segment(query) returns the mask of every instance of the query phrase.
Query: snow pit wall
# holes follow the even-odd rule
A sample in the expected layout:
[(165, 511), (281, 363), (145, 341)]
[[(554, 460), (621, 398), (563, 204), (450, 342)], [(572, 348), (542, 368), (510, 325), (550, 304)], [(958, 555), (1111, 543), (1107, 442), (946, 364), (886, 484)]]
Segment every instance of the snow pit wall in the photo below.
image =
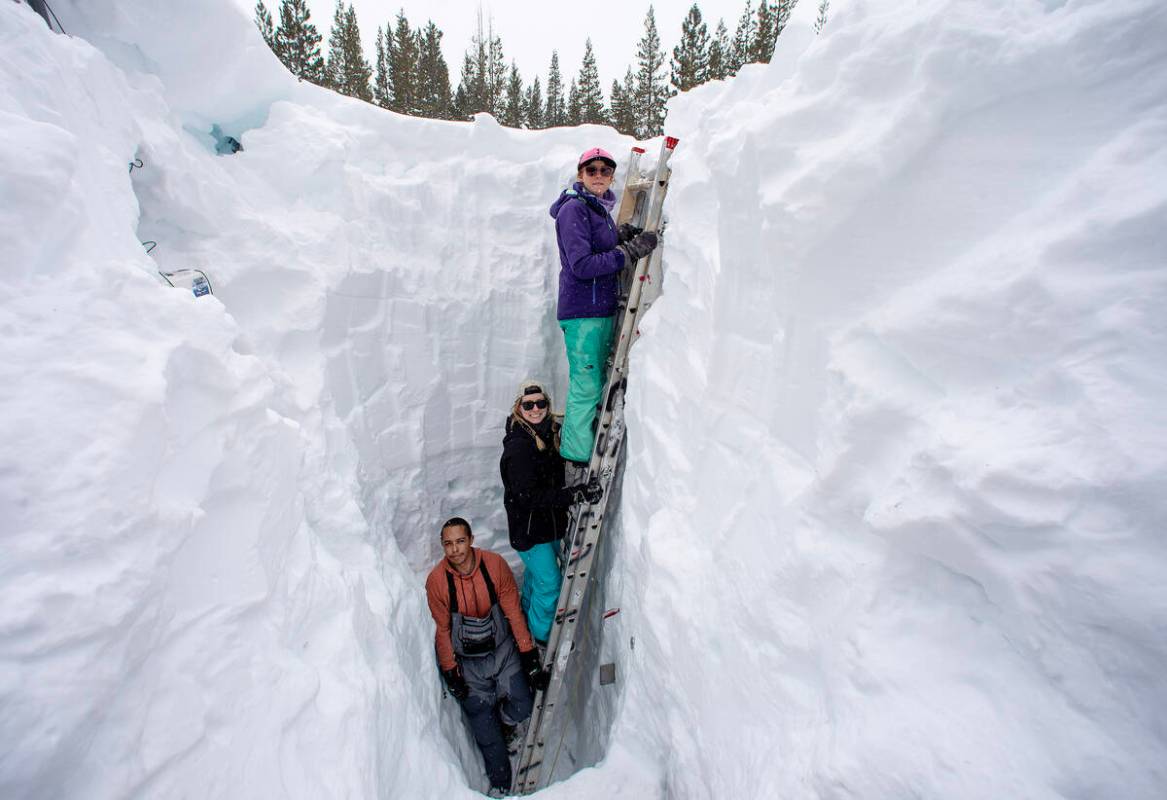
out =
[[(634, 356), (624, 538), (609, 585), (623, 694), (607, 760), (547, 794), (635, 793), (646, 797), (1159, 796), (1164, 792), (1162, 547), (1163, 355), (1164, 17), (1155, 3), (837, 3), (827, 36), (814, 40), (801, 8), (774, 63), (674, 100), (669, 131), (680, 136), (665, 289)], [(6, 86), (1, 175), (21, 188), (0, 193), (4, 230), (26, 230), (3, 261), (25, 267), (1, 308), (7, 329), (41, 334), (5, 338), (3, 509), (13, 547), (4, 567), (3, 698), (0, 788), (6, 796), (468, 796), (476, 757), (433, 685), (428, 623), (418, 584), (432, 520), (479, 503), (487, 542), (506, 538), (493, 479), (504, 408), (525, 372), (562, 375), (548, 298), (554, 274), (524, 270), (553, 246), (529, 238), (583, 136), (619, 153), (628, 145), (599, 130), (515, 134), (481, 119), (473, 126), (401, 120), (283, 78), (239, 11), (65, 3), (61, 20), (85, 41), (52, 38), (17, 6), (0, 8)], [(211, 267), (219, 299), (205, 302), (157, 287), (153, 268)], [(216, 159), (201, 132), (214, 120), (243, 131), (244, 154)], [(210, 54), (176, 41), (196, 30), (209, 41), (250, 43)], [(137, 152), (148, 165), (127, 178), (123, 164)], [(150, 261), (132, 235), (161, 242)]]
[[(12, 523), (29, 544), (12, 568), (12, 594), (27, 598), (11, 611), (10, 628), (31, 625), (53, 602), (66, 608), (107, 597), (78, 621), (59, 668), (40, 690), (18, 693), (19, 678), (53, 643), (47, 630), (9, 653), (15, 676), (6, 693), (21, 704), (6, 726), (12, 755), (0, 778), (7, 794), (75, 796), (80, 786), (101, 796), (197, 794), (319, 796), (457, 796), (482, 782), (480, 761), (451, 702), (440, 703), (421, 577), (437, 558), (436, 523), (457, 512), (474, 520), (480, 544), (508, 551), (497, 471), (504, 417), (521, 378), (534, 375), (563, 384), (562, 348), (552, 309), (557, 265), (548, 207), (586, 143), (621, 152), (630, 145), (608, 130), (563, 131), (541, 137), (504, 131), (487, 116), (472, 125), (409, 120), (289, 80), (236, 10), (133, 9), (98, 3), (57, 9), (74, 38), (52, 36), (20, 7), (4, 9), (13, 87), (8, 110), (42, 128), (23, 137), (5, 173), (22, 179), (19, 204), (4, 205), (15, 229), (31, 231), (9, 263), (25, 265), (28, 296), (8, 309), (11, 320), (67, 354), (74, 339), (97, 343), (64, 360), (64, 376), (24, 340), (9, 362), (52, 396), (71, 394), (68, 431), (54, 433), (48, 422), (64, 410), (9, 397), (14, 452), (34, 451), (42, 438), (66, 452), (89, 435), (127, 465), (92, 464), (75, 479), (87, 488), (76, 495), (46, 489), (51, 466), (68, 456), (9, 465), (23, 486), (4, 492), (35, 510)], [(46, 560), (37, 531), (49, 527), (66, 543), (103, 530), (137, 561), (131, 568), (94, 543), (94, 576), (61, 599), (54, 586), (72, 583), (68, 559)], [(202, 300), (160, 287), (155, 269), (208, 271), (216, 294)], [(243, 140), (245, 151), (227, 159), (213, 155), (212, 123)], [(191, 32), (227, 44), (232, 61), (179, 40)], [(97, 663), (97, 692), (75, 681), (75, 663)], [(599, 720), (583, 734), (585, 748), (600, 754), (607, 722)], [(53, 312), (67, 301), (85, 311), (62, 331)], [(123, 387), (115, 402), (87, 384), (82, 375)], [(63, 143), (30, 156), (24, 141), (55, 141)], [(132, 764), (123, 772), (92, 773), (106, 761)], [(67, 520), (56, 509), (63, 495), (79, 509)], [(234, 75), (249, 74), (252, 85), (239, 89)], [(138, 242), (159, 243), (148, 258)]]
[(614, 750), (636, 740), (641, 759), (665, 767), (663, 795), (669, 797), (1160, 797), (1164, 794), (1167, 596), (1162, 580), (1167, 376), (1163, 302), (1167, 297), (1167, 14), (1158, 3), (833, 2), (827, 34), (814, 39), (804, 26), (784, 32), (775, 63), (690, 92), (670, 105), (669, 129), (686, 143), (675, 160), (665, 289), (633, 354), (624, 517), (622, 627), (637, 643), (621, 669), (630, 678), (613, 736)]

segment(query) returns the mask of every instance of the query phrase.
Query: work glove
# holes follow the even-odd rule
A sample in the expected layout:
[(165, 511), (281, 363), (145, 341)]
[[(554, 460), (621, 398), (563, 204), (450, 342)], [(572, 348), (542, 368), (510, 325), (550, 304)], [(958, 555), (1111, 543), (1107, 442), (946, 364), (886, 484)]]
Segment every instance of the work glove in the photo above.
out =
[(526, 674), (529, 684), (534, 691), (545, 691), (550, 682), (550, 673), (543, 669), (537, 648), (518, 653), (523, 670)]
[(619, 226), (618, 231), (618, 243), (624, 243), (632, 239), (639, 234), (643, 232), (643, 228), (634, 225), (630, 223), (624, 223)]
[(658, 236), (652, 232), (641, 232), (628, 241), (617, 246), (626, 253), (626, 266), (630, 266), (636, 261), (648, 255), (658, 245)]
[(599, 501), (603, 495), (603, 489), (597, 476), (592, 476), (586, 484), (580, 484), (572, 488), (573, 503), (586, 502), (590, 505)]
[(448, 692), (460, 702), (464, 701), (469, 696), (469, 688), (459, 669), (456, 665), (454, 669), (442, 670), (441, 674), (446, 684)]

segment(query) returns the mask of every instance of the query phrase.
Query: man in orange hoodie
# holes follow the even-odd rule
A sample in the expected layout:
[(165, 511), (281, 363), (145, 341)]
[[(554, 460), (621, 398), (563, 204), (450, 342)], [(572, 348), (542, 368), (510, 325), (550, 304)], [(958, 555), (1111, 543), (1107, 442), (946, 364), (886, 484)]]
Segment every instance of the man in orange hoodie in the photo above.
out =
[(548, 678), (524, 618), (513, 574), (504, 559), (496, 553), (474, 548), (471, 526), (464, 518), (455, 517), (442, 524), (441, 541), (445, 557), (433, 568), (426, 580), (427, 601), (436, 625), (435, 644), (440, 671), (450, 693), (459, 701), (484, 760), (493, 795), (502, 796), (510, 790), (511, 768), (507, 748), (507, 734), (529, 717), (533, 704), (532, 690), (545, 690)]

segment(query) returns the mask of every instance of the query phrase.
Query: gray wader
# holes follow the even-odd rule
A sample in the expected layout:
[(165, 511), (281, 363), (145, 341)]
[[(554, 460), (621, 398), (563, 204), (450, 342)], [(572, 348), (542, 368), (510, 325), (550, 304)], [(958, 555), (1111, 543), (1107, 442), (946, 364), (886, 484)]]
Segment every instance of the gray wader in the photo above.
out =
[(533, 695), (520, 663), (515, 639), (501, 608), (494, 585), (484, 565), (480, 560), (479, 567), (491, 601), (490, 613), (484, 617), (470, 617), (459, 612), (453, 575), (447, 572), (451, 618), (451, 638), (454, 651), (470, 693), (461, 704), (476, 742), (483, 756), (487, 774), (493, 787), (509, 789), (511, 784), (511, 767), (501, 723), (516, 726), (530, 715), (533, 704)]

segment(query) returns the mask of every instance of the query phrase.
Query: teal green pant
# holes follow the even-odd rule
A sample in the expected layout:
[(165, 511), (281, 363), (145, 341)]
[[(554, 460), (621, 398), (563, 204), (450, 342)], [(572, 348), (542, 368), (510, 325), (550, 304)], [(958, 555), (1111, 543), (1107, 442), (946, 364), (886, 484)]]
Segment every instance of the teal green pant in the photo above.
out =
[(561, 436), (560, 454), (566, 459), (583, 462), (590, 460), (595, 436), (593, 425), (606, 378), (605, 366), (615, 331), (612, 317), (563, 320), (559, 323), (564, 333), (569, 371), (569, 387)]
[(525, 551), (518, 552), (525, 568), (520, 600), (531, 635), (541, 642), (547, 642), (555, 615), (562, 577), (556, 554), (560, 543), (539, 543)]

